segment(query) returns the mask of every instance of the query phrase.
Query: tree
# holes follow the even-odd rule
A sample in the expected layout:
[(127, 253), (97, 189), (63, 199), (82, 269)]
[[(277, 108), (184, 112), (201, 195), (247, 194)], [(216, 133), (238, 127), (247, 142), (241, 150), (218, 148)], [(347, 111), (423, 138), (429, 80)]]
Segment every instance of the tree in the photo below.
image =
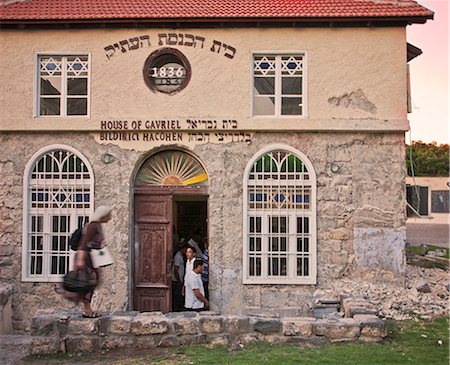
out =
[(409, 176), (412, 176), (411, 161), (411, 156), (413, 162), (412, 164), (415, 176), (449, 176), (449, 144), (443, 144), (439, 145), (435, 142), (429, 143), (425, 143), (419, 140), (420, 141), (413, 141), (411, 146), (406, 145), (406, 161)]

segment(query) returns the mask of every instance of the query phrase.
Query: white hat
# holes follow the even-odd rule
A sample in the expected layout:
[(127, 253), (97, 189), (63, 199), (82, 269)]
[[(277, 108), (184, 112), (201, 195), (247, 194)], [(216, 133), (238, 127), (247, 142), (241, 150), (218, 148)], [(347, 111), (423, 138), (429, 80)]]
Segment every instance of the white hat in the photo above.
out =
[(112, 209), (110, 207), (106, 206), (99, 206), (95, 211), (92, 216), (91, 219), (91, 221), (95, 222), (99, 222), (100, 220), (106, 216), (111, 213)]

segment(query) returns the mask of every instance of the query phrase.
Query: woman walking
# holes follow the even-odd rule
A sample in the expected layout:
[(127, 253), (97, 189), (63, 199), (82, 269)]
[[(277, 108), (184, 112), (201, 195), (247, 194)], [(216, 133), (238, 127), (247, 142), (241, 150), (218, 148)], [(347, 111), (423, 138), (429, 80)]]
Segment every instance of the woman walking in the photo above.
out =
[(111, 208), (106, 206), (100, 206), (95, 211), (89, 223), (84, 227), (82, 236), (76, 252), (74, 270), (83, 270), (95, 277), (96, 284), (88, 293), (80, 293), (77, 302), (83, 302), (84, 308), (83, 317), (88, 318), (96, 318), (101, 316), (92, 310), (91, 303), (94, 291), (98, 285), (100, 277), (99, 274), (99, 269), (94, 268), (92, 262), (90, 252), (91, 249), (100, 249), (103, 245), (104, 237), (101, 223), (107, 223), (111, 218)]

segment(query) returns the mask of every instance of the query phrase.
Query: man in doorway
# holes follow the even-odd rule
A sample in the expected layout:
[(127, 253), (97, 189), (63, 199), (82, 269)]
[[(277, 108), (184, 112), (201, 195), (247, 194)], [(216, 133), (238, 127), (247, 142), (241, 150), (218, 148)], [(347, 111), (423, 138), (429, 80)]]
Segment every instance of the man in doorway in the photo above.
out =
[(209, 309), (209, 301), (205, 298), (205, 294), (202, 280), (201, 279), (201, 273), (203, 269), (203, 264), (201, 260), (198, 259), (193, 262), (193, 270), (186, 273), (185, 280), (185, 309), (193, 311), (200, 311)]
[(186, 250), (186, 258), (185, 273), (187, 273), (193, 270), (193, 264), (196, 257), (195, 254), (195, 249), (191, 246), (188, 243)]
[(187, 243), (186, 254), (185, 274), (182, 290), (182, 296), (185, 296), (186, 276), (187, 273), (192, 271), (193, 269), (193, 265), (196, 257), (195, 256), (195, 249)]
[(203, 251), (201, 249), (199, 245), (202, 237), (201, 232), (198, 228), (193, 234), (191, 238), (188, 240), (188, 244), (192, 246), (195, 250), (195, 256), (200, 259), (201, 259), (203, 255)]
[(183, 297), (182, 290), (184, 282), (185, 270), (185, 262), (184, 260), (188, 246), (187, 244), (182, 244), (179, 248), (175, 255), (173, 259), (172, 270), (172, 287), (173, 307), (173, 311), (179, 311), (183, 309)]

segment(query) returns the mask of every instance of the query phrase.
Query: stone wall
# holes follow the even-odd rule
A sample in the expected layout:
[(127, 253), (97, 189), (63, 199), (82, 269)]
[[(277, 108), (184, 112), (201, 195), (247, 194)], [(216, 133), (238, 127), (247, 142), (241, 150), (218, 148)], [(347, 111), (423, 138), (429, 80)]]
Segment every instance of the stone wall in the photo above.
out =
[[(33, 318), (31, 335), (45, 338), (52, 338), (55, 344), (52, 348), (65, 352), (90, 352), (126, 348), (172, 347), (187, 344), (201, 344), (224, 345), (233, 348), (253, 342), (265, 341), (271, 343), (290, 343), (300, 345), (320, 345), (330, 342), (380, 342), (387, 334), (385, 321), (378, 318), (376, 314), (370, 314), (353, 305), (353, 312), (347, 308), (347, 316), (342, 318), (326, 318), (318, 319), (310, 317), (287, 317), (282, 319), (268, 317), (221, 315), (211, 312), (183, 312), (164, 314), (158, 312), (146, 313), (129, 312), (113, 313), (94, 319), (85, 319), (76, 314), (59, 311), (42, 311)], [(352, 303), (351, 298), (347, 298), (346, 308)], [(359, 315), (356, 308), (360, 310)]]
[(13, 285), (9, 283), (5, 282), (0, 282), (0, 335), (12, 333), (13, 329), (12, 324), (12, 318), (13, 314), (12, 307), (12, 295)]
[[(401, 281), (405, 267), (404, 253), (405, 223), (405, 189), (404, 134), (337, 133), (256, 133), (251, 143), (209, 144), (198, 146), (193, 151), (203, 163), (209, 175), (210, 294), (213, 310), (234, 315), (261, 313), (280, 316), (308, 316), (311, 312), (316, 290), (331, 287), (335, 279), (350, 275)], [(71, 306), (56, 294), (51, 283), (21, 283), (23, 176), (26, 164), (39, 149), (54, 144), (66, 144), (80, 151), (91, 162), (95, 177), (95, 205), (110, 204), (115, 208), (112, 223), (105, 226), (105, 233), (115, 258), (115, 265), (102, 269), (102, 284), (94, 298), (94, 306), (101, 310), (116, 311), (129, 309), (129, 277), (131, 270), (132, 245), (130, 240), (132, 229), (130, 210), (132, 206), (132, 177), (144, 155), (133, 150), (122, 149), (113, 145), (96, 144), (91, 136), (79, 133), (31, 134), (0, 134), (2, 153), (0, 160), (0, 170), (2, 177), (0, 184), (0, 276), (15, 282), (15, 288), (12, 303), (14, 313), (13, 322), (16, 330), (29, 330), (32, 316), (38, 309), (65, 307)], [(268, 144), (280, 144), (295, 148), (306, 155), (314, 167), (317, 177), (317, 257), (318, 279), (317, 285), (242, 285), (242, 254), (243, 174), (249, 160)], [(115, 156), (112, 164), (102, 164), (101, 157), (104, 152)], [(331, 163), (339, 167), (336, 172), (331, 172)]]

